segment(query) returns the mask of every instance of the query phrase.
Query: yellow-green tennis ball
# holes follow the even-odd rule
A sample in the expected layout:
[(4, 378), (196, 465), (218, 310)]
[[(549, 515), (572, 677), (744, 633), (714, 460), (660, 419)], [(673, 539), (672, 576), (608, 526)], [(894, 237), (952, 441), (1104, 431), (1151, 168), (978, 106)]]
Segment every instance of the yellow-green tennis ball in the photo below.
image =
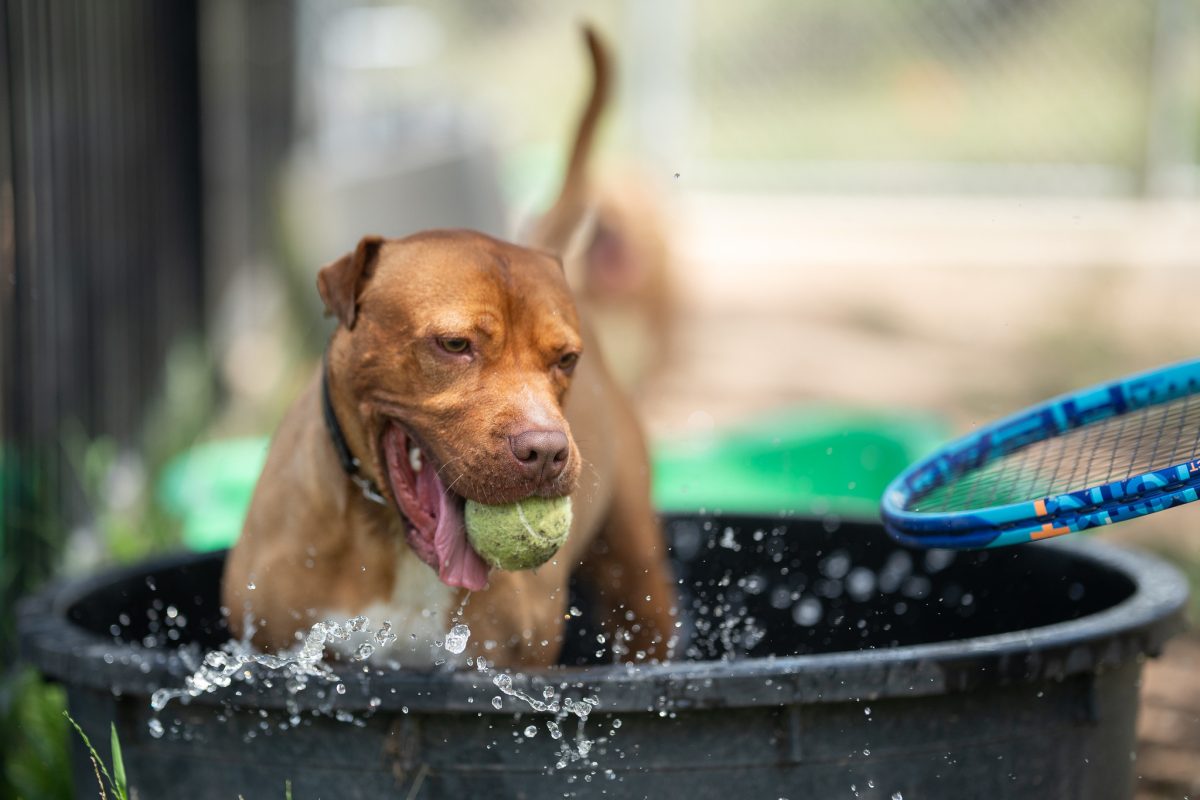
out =
[(487, 505), (468, 500), (465, 505), (465, 520), (468, 538), (472, 546), (485, 561), (497, 568), (512, 571), (534, 568), (548, 561), (566, 540), (573, 520), (570, 497), (550, 498), (531, 497), (516, 503), (500, 505)]

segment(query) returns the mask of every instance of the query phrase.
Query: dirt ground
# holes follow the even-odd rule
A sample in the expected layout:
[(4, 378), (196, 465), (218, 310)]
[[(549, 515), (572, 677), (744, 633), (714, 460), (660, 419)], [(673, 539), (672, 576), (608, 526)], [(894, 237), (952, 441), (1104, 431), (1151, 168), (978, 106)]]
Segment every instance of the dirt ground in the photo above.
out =
[[(747, 418), (767, 409), (808, 404), (922, 411), (943, 418), (956, 433), (1065, 390), (1196, 355), (1200, 338), (1200, 205), (1191, 203), (1070, 200), (767, 198), (700, 196), (680, 200), (674, 211), (677, 285), (680, 309), (669, 367), (651, 378), (642, 399), (644, 417), (652, 435), (667, 436)], [(1200, 794), (1200, 633), (1177, 639), (1145, 672), (1138, 761), (1140, 800)], [(1200, 576), (1200, 508), (1190, 507), (1112, 528), (1103, 537), (1166, 554), (1194, 577)]]

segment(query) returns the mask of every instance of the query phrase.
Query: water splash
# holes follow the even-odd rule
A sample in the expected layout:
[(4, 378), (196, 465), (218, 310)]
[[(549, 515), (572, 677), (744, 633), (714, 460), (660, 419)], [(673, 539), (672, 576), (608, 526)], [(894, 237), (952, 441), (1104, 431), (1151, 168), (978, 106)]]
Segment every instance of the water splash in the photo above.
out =
[(466, 647), (471, 632), (468, 626), (464, 624), (455, 624), (447, 634), (444, 645), (445, 649), (449, 652), (457, 655), (463, 653)]
[(382, 647), (387, 647), (396, 641), (398, 637), (392, 630), (392, 625), (390, 621), (385, 621), (379, 629), (374, 632), (373, 638), (377, 646)]
[[(184, 677), (182, 688), (161, 687), (153, 693), (150, 703), (152, 716), (148, 723), (149, 735), (158, 739), (168, 731), (159, 717), (175, 699), (182, 702), (241, 685), (270, 687), (281, 678), (287, 690), (287, 720), (275, 726), (281, 731), (301, 724), (303, 719), (297, 697), (315, 683), (330, 689), (329, 706), (322, 711), (341, 721), (362, 726), (364, 720), (346, 710), (332, 708), (334, 697), (347, 694), (347, 686), (326, 660), (327, 651), (339, 650), (345, 656), (346, 646), (336, 647), (353, 639), (359, 642), (350, 660), (363, 662), (398, 640), (390, 622), (384, 622), (376, 629), (371, 629), (369, 618), (361, 615), (342, 622), (327, 620), (314, 623), (302, 640), (289, 650), (270, 654), (257, 652), (250, 643), (255, 631), (247, 619), (245, 638), (224, 643), (221, 648), (190, 659), (191, 674)], [(551, 716), (544, 723), (550, 739), (558, 744), (553, 767), (560, 770), (577, 763), (589, 769), (583, 778), (590, 781), (599, 765), (590, 757), (594, 744), (607, 738), (593, 739), (585, 729), (589, 716), (599, 704), (597, 697), (572, 698), (553, 686), (544, 686), (538, 697), (515, 686), (512, 675), (496, 670), (482, 656), (467, 660), (501, 692), (490, 700), (495, 710), (503, 710), (505, 695), (535, 712)], [(472, 631), (456, 617), (441, 646), (454, 656), (465, 653)], [(523, 732), (527, 739), (538, 734), (538, 725), (527, 725)], [(378, 698), (372, 698), (366, 716), (371, 714), (383, 704)], [(576, 723), (573, 735), (567, 735), (563, 727), (573, 717)], [(620, 727), (620, 720), (613, 720), (611, 735)], [(264, 718), (262, 731), (270, 732)]]
[[(342, 695), (347, 690), (325, 660), (326, 647), (348, 640), (353, 634), (368, 631), (368, 617), (360, 615), (342, 623), (331, 620), (314, 623), (303, 639), (296, 647), (278, 654), (257, 653), (249, 642), (255, 630), (247, 623), (245, 638), (224, 643), (220, 649), (206, 653), (192, 673), (184, 678), (183, 688), (160, 688), (152, 694), (150, 705), (153, 713), (148, 727), (152, 736), (161, 737), (165, 731), (158, 716), (172, 700), (186, 701), (230, 687), (235, 683), (270, 686), (273, 678), (282, 677), (291, 698), (304, 691), (313, 679), (327, 683), (337, 683), (335, 690)], [(395, 639), (387, 622), (372, 634), (376, 641)], [(375, 650), (371, 644), (363, 644), (357, 650), (352, 660), (366, 660)], [(269, 675), (261, 675), (262, 670), (268, 671)]]
[[(550, 714), (554, 717), (546, 722), (546, 727), (552, 739), (558, 742), (558, 757), (554, 767), (561, 770), (574, 763), (583, 762), (594, 769), (598, 764), (587, 761), (595, 741), (586, 734), (586, 723), (593, 710), (600, 704), (595, 696), (576, 699), (564, 695), (552, 686), (543, 687), (541, 699), (514, 686), (513, 676), (504, 672), (499, 672), (488, 665), (487, 660), (481, 657), (476, 660), (476, 670), (492, 677), (492, 683), (505, 695), (525, 703), (534, 712)], [(563, 723), (571, 717), (577, 720), (574, 738), (565, 737), (562, 729)], [(501, 709), (503, 700), (497, 695), (492, 702), (494, 707)], [(584, 778), (588, 780), (593, 773), (587, 773)], [(615, 721), (614, 728), (619, 726), (619, 721)]]

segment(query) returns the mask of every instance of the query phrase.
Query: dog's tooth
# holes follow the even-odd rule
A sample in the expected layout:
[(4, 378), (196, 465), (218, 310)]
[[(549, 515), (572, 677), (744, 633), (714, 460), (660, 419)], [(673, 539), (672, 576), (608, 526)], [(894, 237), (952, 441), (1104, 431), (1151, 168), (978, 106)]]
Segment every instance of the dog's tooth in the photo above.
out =
[(409, 451), (409, 457), (410, 465), (415, 473), (419, 473), (422, 468), (422, 458), (420, 449), (414, 445)]

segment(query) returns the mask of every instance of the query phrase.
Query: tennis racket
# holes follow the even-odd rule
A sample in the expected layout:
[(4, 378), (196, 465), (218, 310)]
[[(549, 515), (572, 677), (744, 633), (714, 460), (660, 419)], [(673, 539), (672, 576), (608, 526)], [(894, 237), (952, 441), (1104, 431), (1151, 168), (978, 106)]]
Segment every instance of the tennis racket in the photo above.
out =
[(1200, 361), (1195, 359), (1061, 396), (989, 425), (950, 444), (908, 468), (889, 485), (882, 500), (882, 517), (889, 535), (903, 543), (923, 547), (968, 549), (1012, 545), (1120, 522), (1197, 500), (1200, 487)]

